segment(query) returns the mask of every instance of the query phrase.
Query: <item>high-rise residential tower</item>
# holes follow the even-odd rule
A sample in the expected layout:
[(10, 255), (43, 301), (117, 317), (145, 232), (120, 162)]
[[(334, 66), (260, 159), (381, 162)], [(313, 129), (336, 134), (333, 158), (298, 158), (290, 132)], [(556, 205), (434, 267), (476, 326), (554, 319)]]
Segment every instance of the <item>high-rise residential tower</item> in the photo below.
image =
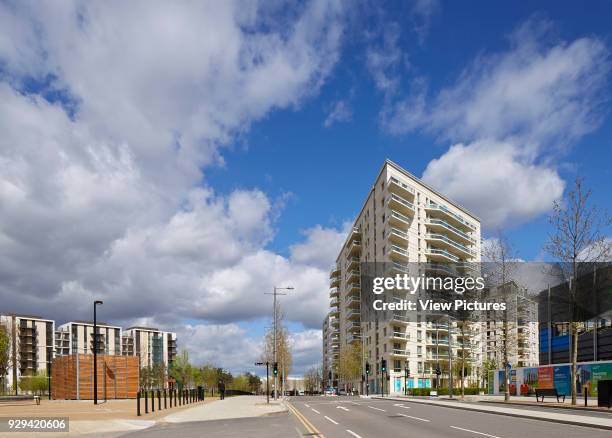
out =
[[(370, 393), (379, 391), (382, 381), (381, 366), (382, 360), (386, 361), (389, 378), (384, 389), (401, 394), (405, 387), (432, 387), (436, 368), (448, 368), (448, 345), (455, 353), (465, 342), (451, 324), (431, 319), (426, 315), (416, 315), (414, 319), (399, 315), (388, 320), (365, 318), (368, 309), (363, 308), (363, 294), (360, 269), (367, 263), (384, 264), (390, 268), (388, 275), (409, 272), (409, 266), (428, 266), (433, 269), (449, 264), (468, 268), (481, 260), (480, 220), (471, 212), (445, 196), (393, 162), (387, 160), (383, 165), (341, 249), (330, 275), (330, 290), (331, 308), (326, 325), (329, 336), (338, 339), (340, 351), (356, 343), (362, 347), (362, 373), (365, 374), (366, 363), (371, 367), (367, 380)], [(360, 376), (350, 382), (333, 375), (332, 382), (340, 387), (347, 385), (365, 392)], [(477, 346), (471, 360), (481, 361)], [(405, 369), (409, 369), (409, 379), (405, 377)], [(334, 366), (324, 364), (329, 369), (335, 370)]]

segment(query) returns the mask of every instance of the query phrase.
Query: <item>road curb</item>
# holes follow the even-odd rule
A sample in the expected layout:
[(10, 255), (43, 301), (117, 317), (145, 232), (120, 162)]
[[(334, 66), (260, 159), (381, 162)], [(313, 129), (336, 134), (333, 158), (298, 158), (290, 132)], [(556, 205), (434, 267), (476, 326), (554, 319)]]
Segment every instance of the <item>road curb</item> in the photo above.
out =
[(539, 421), (543, 421), (561, 424), (565, 424), (577, 426), (607, 430), (612, 430), (612, 426), (608, 426), (595, 424), (591, 424), (568, 420), (537, 417), (528, 415), (509, 413), (490, 411), (485, 409), (471, 408), (467, 409), (463, 407), (436, 403), (421, 402), (408, 399), (404, 399), (389, 397), (371, 397), (374, 399), (399, 401), (413, 403), (424, 405), (437, 406), (445, 408), (457, 409), (490, 414), (499, 415), (510, 417), (523, 418)]
[(533, 403), (510, 402), (506, 402), (487, 400), (482, 400), (477, 403), (484, 403), (493, 405), (497, 405), (501, 406), (506, 405), (534, 407), (541, 407), (553, 409), (563, 409), (579, 411), (598, 412), (608, 413), (612, 415), (612, 410), (604, 410), (599, 408), (591, 407), (586, 407), (574, 408), (568, 405), (542, 405), (542, 403), (537, 404)]

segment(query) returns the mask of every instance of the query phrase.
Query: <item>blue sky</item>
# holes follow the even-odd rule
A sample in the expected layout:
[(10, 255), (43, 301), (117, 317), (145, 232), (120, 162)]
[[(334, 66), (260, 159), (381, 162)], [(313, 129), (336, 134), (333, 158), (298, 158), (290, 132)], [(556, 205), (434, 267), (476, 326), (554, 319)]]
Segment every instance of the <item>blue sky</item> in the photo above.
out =
[(328, 269), (385, 158), (391, 159), (481, 216), (485, 239), (504, 229), (523, 260), (541, 259), (550, 208), (578, 174), (593, 190), (593, 202), (611, 211), (612, 122), (610, 118), (612, 3), (591, 1), (588, 8), (574, 2), (467, 3), (418, 0), (406, 2), (249, 2), (195, 3), (132, 2), (111, 8), (100, 2), (39, 3), (0, 2), (0, 228), (0, 300), (8, 310), (56, 318), (58, 322), (89, 317), (91, 299), (104, 299), (104, 318), (121, 325), (148, 324), (179, 332), (179, 342), (198, 363), (213, 362), (235, 371), (249, 369), (259, 355), (271, 305), (267, 293), (274, 285), (293, 284), (297, 290), (282, 299), (294, 346), (295, 374), (320, 361), (320, 324), (328, 308)]
[[(277, 222), (275, 239), (269, 244), (276, 251), (286, 254), (290, 245), (301, 237), (300, 232), (317, 224), (335, 227), (356, 215), (384, 159), (389, 158), (420, 177), (430, 161), (446, 152), (450, 143), (428, 133), (414, 132), (399, 135), (387, 132), (380, 124), (379, 115), (385, 97), (376, 88), (365, 59), (368, 41), (356, 33), (351, 35), (331, 76), (316, 97), (295, 108), (272, 112), (263, 120), (252, 126), (249, 133), (224, 154), (227, 165), (209, 172), (208, 177), (217, 190), (230, 191), (238, 187), (260, 187), (274, 197), (291, 192), (291, 197)], [(379, 13), (400, 27), (398, 47), (412, 65), (398, 72), (407, 88), (415, 70), (428, 78), (432, 93), (455, 82), (463, 70), (479, 56), (506, 52), (509, 48), (509, 36), (519, 25), (532, 18), (551, 22), (553, 39), (567, 41), (593, 36), (609, 44), (611, 33), (609, 23), (612, 7), (608, 2), (594, 2), (587, 8), (573, 2), (539, 2), (536, 8), (526, 2), (515, 4), (494, 4), (490, 2), (472, 2), (469, 8), (456, 2), (445, 2), (437, 8), (430, 20), (426, 40), (421, 44), (414, 38), (410, 5), (395, 2)], [(576, 141), (558, 156), (559, 173), (566, 182), (578, 175), (594, 190), (593, 201), (604, 208), (612, 207), (610, 191), (612, 144), (612, 124), (606, 109), (605, 117), (594, 131)], [(503, 228), (522, 257), (526, 259), (539, 258), (549, 227), (544, 213), (523, 224), (506, 223)], [(325, 127), (324, 123), (329, 107), (338, 100), (349, 100), (351, 120)], [(359, 17), (358, 21), (373, 29), (381, 25), (377, 18)], [(601, 90), (602, 96), (610, 96), (610, 81)], [(487, 237), (496, 231), (489, 227), (483, 237)]]

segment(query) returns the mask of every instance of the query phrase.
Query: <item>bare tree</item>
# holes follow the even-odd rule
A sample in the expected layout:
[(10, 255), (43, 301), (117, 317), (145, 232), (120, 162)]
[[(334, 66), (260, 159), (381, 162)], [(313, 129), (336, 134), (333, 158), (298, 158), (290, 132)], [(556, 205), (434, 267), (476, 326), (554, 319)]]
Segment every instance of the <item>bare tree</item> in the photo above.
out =
[[(277, 329), (276, 338), (276, 353), (278, 366), (280, 393), (284, 393), (287, 378), (292, 368), (293, 360), (288, 330), (284, 326), (284, 313), (281, 311), (280, 304), (277, 303), (277, 309), (276, 314), (277, 318), (276, 325)], [(263, 362), (274, 363), (274, 323), (268, 330), (264, 338), (264, 343), (261, 358)]]
[[(489, 282), (497, 285), (497, 293), (500, 293), (502, 301), (507, 302), (513, 271), (513, 263), (516, 259), (516, 255), (509, 241), (502, 231), (498, 231), (497, 236), (485, 251), (485, 257), (491, 262), (491, 269)], [(510, 399), (509, 384), (510, 380), (509, 371), (509, 345), (510, 343), (509, 318), (507, 306), (502, 315), (501, 350), (506, 381), (504, 395), (504, 399), (507, 403)], [(495, 334), (497, 336), (498, 332), (496, 327)]]
[(551, 256), (561, 262), (561, 269), (566, 277), (569, 277), (569, 301), (570, 305), (569, 324), (571, 347), (571, 386), (572, 406), (577, 403), (576, 375), (578, 348), (578, 321), (576, 321), (576, 287), (581, 263), (591, 263), (609, 261), (611, 257), (612, 247), (610, 242), (601, 231), (603, 227), (611, 223), (611, 219), (605, 212), (601, 211), (595, 206), (590, 205), (591, 190), (584, 187), (582, 178), (575, 178), (573, 190), (566, 194), (563, 204), (555, 201), (553, 205), (553, 211), (549, 219), (553, 229), (544, 248)]

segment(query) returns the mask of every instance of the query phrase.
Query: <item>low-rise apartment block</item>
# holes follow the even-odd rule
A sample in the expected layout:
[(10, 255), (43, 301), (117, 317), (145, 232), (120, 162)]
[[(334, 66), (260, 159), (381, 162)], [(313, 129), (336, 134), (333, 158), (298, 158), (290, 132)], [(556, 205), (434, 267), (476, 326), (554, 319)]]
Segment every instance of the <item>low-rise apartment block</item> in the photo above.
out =
[(41, 373), (50, 374), (54, 352), (54, 335), (55, 325), (54, 321), (37, 316), (9, 314), (10, 315), (0, 315), (0, 324), (9, 336), (9, 367), (5, 382), (5, 390), (13, 390), (15, 385), (23, 378)]
[[(71, 354), (93, 354), (94, 350), (94, 327), (93, 322), (85, 321), (71, 321), (58, 327), (55, 340), (56, 354), (60, 355)], [(97, 323), (98, 333), (98, 349), (96, 353), (106, 355), (121, 355), (121, 337), (122, 331), (121, 327), (100, 322)], [(69, 343), (65, 342), (69, 337)]]
[(129, 356), (139, 356), (140, 368), (151, 368), (156, 365), (162, 364), (169, 367), (174, 362), (177, 353), (176, 346), (176, 333), (162, 331), (156, 328), (144, 327), (130, 327), (124, 331), (121, 342), (122, 344), (122, 354)]

